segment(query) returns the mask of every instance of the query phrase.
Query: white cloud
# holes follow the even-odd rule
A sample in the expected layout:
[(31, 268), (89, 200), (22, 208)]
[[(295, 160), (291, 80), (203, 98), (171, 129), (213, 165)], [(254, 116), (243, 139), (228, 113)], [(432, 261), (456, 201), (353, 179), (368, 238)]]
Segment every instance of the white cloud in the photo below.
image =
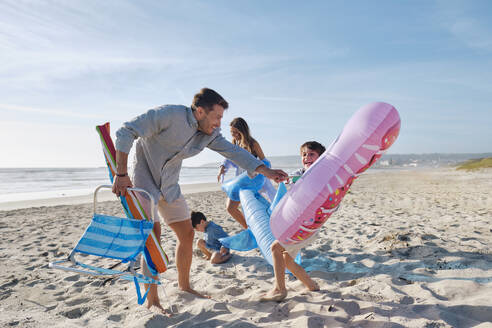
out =
[[(458, 40), (470, 48), (488, 51), (492, 51), (492, 21), (489, 15), (483, 15), (482, 10), (490, 10), (490, 8), (484, 9), (479, 6), (484, 3), (477, 1), (454, 1), (442, 0), (437, 2), (437, 20), (446, 30)], [(487, 1), (485, 1), (485, 6), (487, 6)]]
[(0, 110), (7, 111), (26, 113), (34, 113), (41, 114), (49, 116), (63, 117), (76, 118), (85, 118), (103, 120), (105, 119), (102, 115), (98, 115), (83, 113), (79, 113), (71, 112), (66, 110), (54, 109), (48, 109), (32, 107), (7, 104), (0, 104)]
[(469, 47), (474, 48), (492, 51), (492, 29), (488, 28), (478, 20), (473, 18), (465, 17), (459, 17), (457, 21), (449, 25), (449, 29), (453, 35), (468, 45)]

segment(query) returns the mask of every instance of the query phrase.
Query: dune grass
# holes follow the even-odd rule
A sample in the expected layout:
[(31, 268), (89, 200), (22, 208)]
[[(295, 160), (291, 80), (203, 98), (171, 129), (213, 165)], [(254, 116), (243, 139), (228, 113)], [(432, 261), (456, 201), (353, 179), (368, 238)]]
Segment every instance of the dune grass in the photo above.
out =
[(476, 170), (484, 168), (492, 168), (492, 158), (482, 158), (478, 159), (473, 159), (468, 161), (461, 164), (457, 167), (457, 170), (465, 170), (469, 171)]

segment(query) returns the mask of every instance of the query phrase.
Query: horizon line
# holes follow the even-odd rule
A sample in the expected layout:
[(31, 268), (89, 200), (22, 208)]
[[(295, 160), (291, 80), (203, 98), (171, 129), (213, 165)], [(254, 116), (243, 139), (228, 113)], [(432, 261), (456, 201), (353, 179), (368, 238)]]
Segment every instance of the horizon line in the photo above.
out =
[[(100, 165), (96, 166), (52, 166), (51, 165), (45, 166), (15, 166), (17, 167), (9, 166), (1, 166), (0, 164), (0, 169), (65, 169), (69, 168), (72, 169), (85, 169), (108, 168), (105, 166)], [(484, 152), (462, 153), (441, 152), (419, 153), (397, 153), (385, 154), (382, 156), (398, 155), (396, 156), (403, 155), (480, 155), (492, 155), (492, 151), (488, 152)], [(182, 166), (184, 168), (195, 168), (206, 167), (206, 165), (216, 163), (220, 163), (220, 160), (215, 162), (207, 162), (202, 164)], [(277, 155), (268, 157), (268, 158), (289, 157), (299, 157), (299, 155)]]

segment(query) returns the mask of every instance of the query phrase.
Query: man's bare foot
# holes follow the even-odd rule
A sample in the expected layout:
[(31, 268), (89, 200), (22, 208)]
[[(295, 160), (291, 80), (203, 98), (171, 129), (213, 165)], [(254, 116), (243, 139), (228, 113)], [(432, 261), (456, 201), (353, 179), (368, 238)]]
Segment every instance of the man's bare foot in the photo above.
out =
[(181, 291), (186, 292), (187, 292), (201, 298), (205, 298), (210, 299), (211, 297), (207, 295), (202, 294), (197, 291), (196, 291), (190, 287), (186, 288), (181, 288), (180, 286)]
[(279, 302), (286, 298), (287, 294), (287, 291), (285, 290), (282, 291), (277, 289), (274, 289), (261, 296), (259, 300), (261, 302), (274, 301)]
[(318, 283), (313, 280), (311, 280), (309, 284), (306, 286), (308, 290), (313, 291), (319, 291), (320, 289), (319, 285), (318, 284)]
[(151, 302), (149, 300), (147, 303), (147, 309), (148, 309), (154, 312), (159, 312), (157, 313), (162, 314), (168, 317), (171, 317), (172, 313), (168, 310), (164, 309), (158, 300), (156, 302), (155, 300)]

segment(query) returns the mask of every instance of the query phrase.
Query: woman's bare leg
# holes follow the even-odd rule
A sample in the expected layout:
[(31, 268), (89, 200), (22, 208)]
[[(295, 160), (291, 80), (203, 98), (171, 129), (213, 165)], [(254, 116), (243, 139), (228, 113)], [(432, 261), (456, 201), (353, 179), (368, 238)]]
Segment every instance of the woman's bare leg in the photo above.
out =
[(228, 213), (238, 222), (242, 225), (244, 229), (248, 229), (245, 218), (243, 214), (239, 209), (240, 202), (227, 199), (227, 205), (226, 203)]

